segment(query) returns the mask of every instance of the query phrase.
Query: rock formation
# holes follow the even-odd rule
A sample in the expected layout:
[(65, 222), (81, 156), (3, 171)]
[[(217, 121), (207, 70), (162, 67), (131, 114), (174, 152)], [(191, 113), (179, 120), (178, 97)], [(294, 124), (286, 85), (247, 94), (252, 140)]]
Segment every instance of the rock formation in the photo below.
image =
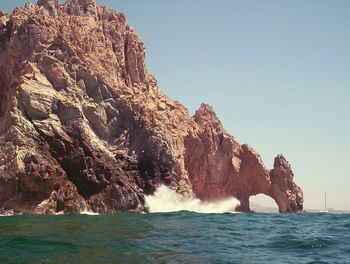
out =
[(261, 158), (250, 146), (237, 143), (234, 138), (227, 133), (211, 107), (203, 103), (195, 113), (194, 119), (197, 124), (198, 128), (195, 134), (191, 133), (185, 137), (185, 166), (189, 174), (194, 193), (202, 200), (210, 200), (221, 199), (232, 195), (239, 199), (241, 204), (237, 209), (241, 211), (250, 211), (249, 204), (249, 196), (256, 195), (262, 193), (272, 197), (276, 202), (279, 208), (280, 212), (287, 212), (302, 211), (303, 205), (303, 195), (301, 190), (293, 181), (293, 173), (289, 164), (281, 154), (275, 158), (274, 167), (271, 171), (267, 170), (263, 164)]
[(137, 34), (126, 22), (125, 16), (99, 5), (93, 0), (68, 0), (62, 5), (56, 0), (39, 0), (37, 5), (27, 4), (21, 8), (16, 8), (12, 14), (0, 13), (0, 207), (4, 210), (26, 211), (35, 213), (76, 212), (87, 209), (102, 213), (112, 213), (118, 211), (142, 212), (147, 210), (144, 200), (144, 194), (151, 194), (161, 184), (165, 184), (186, 196), (196, 196), (204, 200), (218, 199), (233, 195), (241, 201), (240, 211), (249, 211), (249, 196), (261, 193), (271, 196), (277, 203), (281, 212), (303, 210), (302, 190), (293, 183), (293, 174), (289, 164), (281, 155), (275, 158), (274, 168), (270, 171), (265, 168), (258, 154), (247, 145), (240, 145), (224, 129), (210, 106), (203, 104), (192, 118), (181, 104), (165, 96), (158, 87), (156, 79), (145, 69), (145, 49)]

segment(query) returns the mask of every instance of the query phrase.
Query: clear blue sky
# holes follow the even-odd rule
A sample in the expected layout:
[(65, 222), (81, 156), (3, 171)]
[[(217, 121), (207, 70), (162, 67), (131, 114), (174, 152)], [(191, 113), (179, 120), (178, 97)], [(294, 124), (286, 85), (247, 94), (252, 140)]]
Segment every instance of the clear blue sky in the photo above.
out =
[[(206, 102), (213, 106), (227, 130), (235, 136), (240, 143), (250, 143), (262, 156), (266, 166), (271, 169), (275, 155), (282, 152), (292, 165), (295, 173), (295, 180), (304, 190), (306, 208), (321, 208), (323, 204), (323, 191), (327, 190), (329, 207), (340, 209), (350, 209), (350, 5), (350, 1), (313, 1), (282, 1), (186, 0), (167, 1), (161, 0), (135, 1), (113, 1), (101, 0), (97, 2), (124, 13), (127, 17), (129, 23), (139, 33), (146, 46), (148, 68), (154, 73), (166, 94), (181, 102), (193, 113), (199, 106), (201, 102)], [(23, 5), (24, 1), (13, 0), (0, 3), (1, 10), (9, 11), (18, 5)]]

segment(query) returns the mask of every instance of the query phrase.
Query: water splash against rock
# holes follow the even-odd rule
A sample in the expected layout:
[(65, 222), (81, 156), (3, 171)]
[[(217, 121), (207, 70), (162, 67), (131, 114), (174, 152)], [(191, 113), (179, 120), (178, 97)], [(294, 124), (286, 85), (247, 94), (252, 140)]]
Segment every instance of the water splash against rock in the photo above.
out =
[(186, 197), (163, 185), (155, 191), (154, 195), (150, 195), (145, 197), (146, 203), (149, 207), (149, 210), (151, 213), (164, 212), (189, 211), (200, 213), (218, 213), (233, 212), (235, 207), (239, 205), (239, 201), (233, 197), (222, 200), (210, 202), (204, 202), (198, 199), (194, 198), (190, 198)]
[(147, 70), (145, 60), (145, 47), (138, 35), (128, 24), (124, 15), (97, 4), (95, 0), (41, 0), (35, 5), (28, 3), (23, 8), (17, 8), (10, 14), (0, 13), (0, 208), (28, 213), (54, 214), (62, 211), (66, 214), (78, 213), (87, 208), (102, 214), (120, 212), (145, 212), (144, 194), (151, 195), (159, 185), (164, 184), (181, 193), (211, 202), (233, 196), (240, 201), (239, 211), (250, 211), (249, 197), (261, 193), (272, 197), (278, 205), (280, 212), (295, 212), (303, 210), (303, 192), (294, 182), (294, 175), (287, 160), (281, 155), (276, 158), (273, 170), (266, 169), (259, 154), (246, 144), (242, 145), (227, 133), (212, 107), (203, 103), (192, 118), (184, 106), (168, 97), (162, 92), (154, 76)]

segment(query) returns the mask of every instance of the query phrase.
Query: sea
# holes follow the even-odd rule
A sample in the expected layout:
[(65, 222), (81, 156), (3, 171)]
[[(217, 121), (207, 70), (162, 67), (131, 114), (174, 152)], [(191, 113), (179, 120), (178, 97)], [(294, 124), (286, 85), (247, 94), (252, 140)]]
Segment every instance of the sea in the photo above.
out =
[(165, 212), (156, 212), (144, 214), (118, 213), (110, 215), (97, 215), (91, 214), (46, 216), (42, 215), (23, 215), (0, 217), (0, 263), (148, 263), (199, 263), (327, 263), (350, 263), (350, 214), (308, 213), (238, 213), (213, 211), (213, 206), (206, 205), (207, 211), (202, 208), (199, 212), (184, 210)]

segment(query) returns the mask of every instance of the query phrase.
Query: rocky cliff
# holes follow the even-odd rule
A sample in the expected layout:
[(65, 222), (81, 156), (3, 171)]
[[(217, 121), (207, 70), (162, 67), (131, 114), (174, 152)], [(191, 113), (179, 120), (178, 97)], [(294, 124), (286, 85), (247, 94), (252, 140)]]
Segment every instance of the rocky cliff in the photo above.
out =
[(121, 211), (143, 212), (147, 210), (143, 195), (153, 193), (159, 185), (164, 184), (187, 196), (196, 196), (204, 200), (218, 199), (233, 195), (241, 201), (240, 211), (249, 211), (249, 196), (261, 193), (271, 196), (277, 203), (281, 212), (303, 210), (303, 197), (301, 189), (293, 183), (293, 172), (283, 156), (277, 156), (272, 170), (266, 169), (257, 153), (247, 145), (240, 145), (224, 129), (210, 106), (203, 104), (192, 118), (181, 104), (165, 96), (159, 88), (156, 79), (145, 69), (145, 49), (137, 34), (126, 22), (125, 16), (99, 5), (93, 0), (68, 0), (62, 5), (56, 0), (40, 0), (37, 5), (27, 4), (21, 8), (16, 8), (12, 14), (0, 13), (0, 208), (38, 213), (77, 212), (87, 209), (102, 213)]

